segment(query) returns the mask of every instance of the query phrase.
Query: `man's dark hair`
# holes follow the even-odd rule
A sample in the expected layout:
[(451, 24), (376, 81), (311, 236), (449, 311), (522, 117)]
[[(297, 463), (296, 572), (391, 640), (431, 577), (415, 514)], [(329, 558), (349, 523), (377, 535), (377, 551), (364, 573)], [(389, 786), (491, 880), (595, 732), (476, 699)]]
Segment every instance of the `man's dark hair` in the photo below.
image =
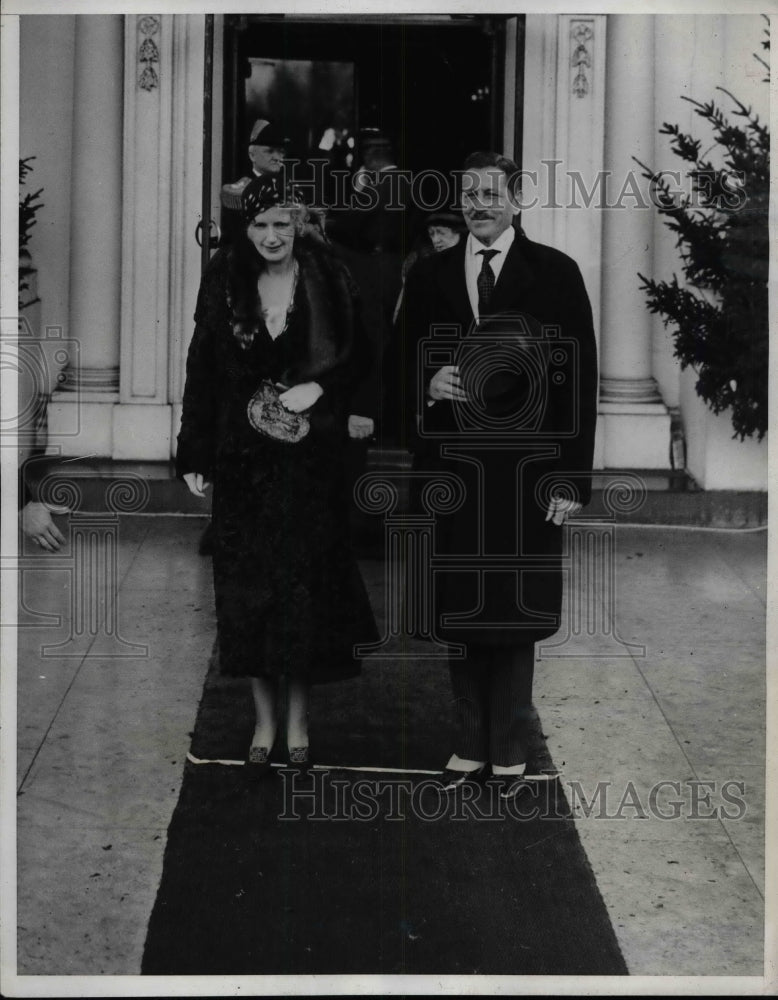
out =
[(477, 151), (468, 155), (463, 164), (463, 171), (478, 169), (496, 168), (502, 171), (508, 179), (508, 189), (511, 195), (517, 195), (520, 181), (518, 165), (512, 160), (496, 152), (490, 151)]

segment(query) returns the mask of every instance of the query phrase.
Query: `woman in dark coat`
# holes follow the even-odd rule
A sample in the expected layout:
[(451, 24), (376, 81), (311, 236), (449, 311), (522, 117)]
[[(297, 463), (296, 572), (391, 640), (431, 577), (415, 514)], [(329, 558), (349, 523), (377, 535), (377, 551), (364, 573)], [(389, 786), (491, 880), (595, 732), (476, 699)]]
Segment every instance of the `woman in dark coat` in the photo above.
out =
[[(181, 430), (178, 438), (177, 471), (195, 495), (202, 496), (209, 482), (213, 482), (214, 578), (221, 672), (250, 676), (257, 717), (248, 757), (253, 771), (266, 770), (276, 734), (279, 680), (287, 680), (287, 742), (291, 763), (308, 762), (307, 699), (309, 685), (356, 676), (361, 668), (353, 656), (353, 644), (376, 639), (375, 620), (350, 546), (344, 461), (347, 442), (346, 420), (361, 336), (355, 287), (344, 265), (303, 233), (307, 212), (293, 195), (256, 181), (243, 192), (244, 235), (231, 246), (217, 251), (204, 274), (195, 314), (196, 326), (188, 357)], [(264, 379), (278, 387), (281, 415), (305, 414), (309, 424), (308, 434), (295, 441), (292, 431), (281, 441), (258, 431), (249, 419), (250, 402)], [(264, 427), (261, 408), (252, 408), (254, 423)]]

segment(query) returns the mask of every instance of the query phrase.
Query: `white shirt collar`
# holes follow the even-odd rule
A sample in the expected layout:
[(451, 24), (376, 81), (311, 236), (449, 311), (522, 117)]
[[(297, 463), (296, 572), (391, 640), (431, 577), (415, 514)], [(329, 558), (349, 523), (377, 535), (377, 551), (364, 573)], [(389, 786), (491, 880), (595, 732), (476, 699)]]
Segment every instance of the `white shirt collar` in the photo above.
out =
[(509, 225), (492, 244), (489, 248), (479, 240), (471, 233), (469, 233), (468, 240), (468, 253), (473, 256), (479, 253), (483, 250), (493, 250), (504, 253), (509, 249), (515, 238), (515, 229), (513, 225)]

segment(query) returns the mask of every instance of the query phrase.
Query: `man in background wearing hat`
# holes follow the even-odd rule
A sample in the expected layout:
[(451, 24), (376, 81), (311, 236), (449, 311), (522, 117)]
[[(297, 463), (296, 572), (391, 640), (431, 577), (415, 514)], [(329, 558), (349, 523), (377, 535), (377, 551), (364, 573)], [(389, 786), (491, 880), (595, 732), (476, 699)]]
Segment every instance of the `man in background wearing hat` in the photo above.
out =
[(277, 187), (282, 183), (282, 173), (289, 140), (278, 127), (266, 119), (260, 118), (254, 122), (248, 137), (247, 151), (252, 170), (251, 175), (244, 176), (232, 183), (224, 184), (221, 190), (222, 205), (231, 214), (225, 214), (223, 229), (227, 238), (224, 242), (229, 242), (229, 235), (235, 231), (235, 226), (239, 223), (242, 192), (253, 177), (265, 178), (268, 183)]
[(352, 447), (352, 470), (355, 480), (365, 468), (368, 442), (377, 429), (383, 443), (383, 430), (380, 425), (380, 406), (383, 378), (381, 361), (390, 340), (393, 310), (401, 285), (402, 262), (405, 250), (405, 206), (409, 199), (407, 187), (402, 187), (406, 176), (398, 169), (391, 140), (377, 128), (363, 128), (360, 132), (360, 152), (363, 163), (353, 176), (353, 197), (349, 210), (332, 212), (328, 222), (328, 231), (361, 291), (365, 329), (370, 342), (373, 362), (355, 394), (349, 419), (349, 434), (356, 443)]
[(450, 562), (434, 574), (433, 612), (438, 638), (449, 644), (449, 669), (457, 721), (454, 751), (446, 765), (440, 788), (447, 792), (484, 773), (489, 764), (505, 798), (513, 797), (522, 786), (530, 752), (534, 644), (556, 633), (561, 618), (563, 522), (589, 500), (597, 400), (596, 350), (590, 305), (577, 264), (563, 253), (529, 240), (515, 225), (518, 167), (497, 153), (475, 153), (464, 162), (461, 203), (469, 235), (453, 247), (420, 260), (408, 275), (401, 318), (405, 368), (401, 375), (408, 407), (404, 433), (415, 454), (415, 468), (431, 477), (443, 471), (464, 487), (464, 502), (449, 513), (436, 513), (435, 553)]
[[(392, 143), (388, 137), (377, 129), (362, 129), (360, 143), (363, 156), (363, 164), (354, 176), (356, 236), (358, 247), (366, 253), (400, 255), (398, 263), (402, 262), (405, 212), (410, 196), (406, 177), (398, 167)], [(360, 207), (360, 202), (369, 207)]]

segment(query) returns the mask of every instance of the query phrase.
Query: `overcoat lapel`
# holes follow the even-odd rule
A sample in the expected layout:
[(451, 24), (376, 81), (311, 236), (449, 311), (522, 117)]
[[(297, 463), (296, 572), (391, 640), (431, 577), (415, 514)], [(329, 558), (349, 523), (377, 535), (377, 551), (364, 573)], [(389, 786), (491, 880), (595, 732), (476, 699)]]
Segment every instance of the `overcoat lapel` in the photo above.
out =
[(459, 243), (447, 256), (440, 271), (440, 280), (442, 293), (449, 302), (455, 315), (462, 326), (462, 335), (466, 334), (473, 322), (474, 316), (467, 291), (465, 276), (465, 260), (466, 236), (462, 236)]
[(534, 284), (535, 274), (527, 259), (522, 246), (524, 240), (518, 233), (510, 247), (505, 261), (491, 297), (489, 312), (495, 314), (519, 307), (523, 299)]
[[(490, 305), (490, 313), (494, 314), (512, 309), (520, 308), (523, 298), (534, 285), (536, 276), (524, 250), (525, 238), (517, 233), (495, 286)], [(463, 334), (467, 333), (474, 320), (466, 285), (465, 268), (466, 236), (447, 256), (439, 273), (442, 293), (451, 306), (454, 314), (462, 325)]]

